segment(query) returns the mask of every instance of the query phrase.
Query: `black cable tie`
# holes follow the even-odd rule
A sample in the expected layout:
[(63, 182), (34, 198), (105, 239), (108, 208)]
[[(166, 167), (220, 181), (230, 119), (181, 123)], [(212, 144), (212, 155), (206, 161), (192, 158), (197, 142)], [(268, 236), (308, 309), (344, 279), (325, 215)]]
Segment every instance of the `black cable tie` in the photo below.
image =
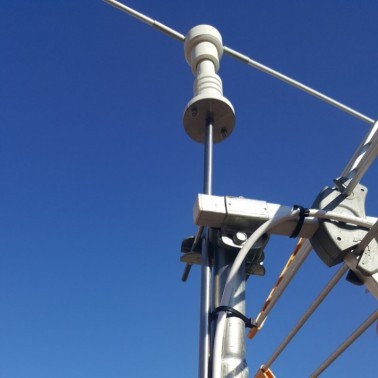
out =
[(219, 306), (212, 312), (211, 317), (212, 320), (216, 318), (217, 314), (220, 312), (225, 312), (227, 313), (227, 317), (235, 317), (239, 318), (244, 321), (245, 325), (246, 328), (250, 328), (257, 327), (257, 322), (251, 318), (248, 318), (240, 312), (229, 306)]
[(290, 237), (291, 238), (296, 238), (299, 234), (303, 226), (303, 225), (305, 218), (309, 216), (310, 210), (299, 205), (294, 205), (293, 208), (293, 210), (297, 210), (298, 209), (300, 210), (299, 215), (299, 219), (297, 224), (293, 232)]

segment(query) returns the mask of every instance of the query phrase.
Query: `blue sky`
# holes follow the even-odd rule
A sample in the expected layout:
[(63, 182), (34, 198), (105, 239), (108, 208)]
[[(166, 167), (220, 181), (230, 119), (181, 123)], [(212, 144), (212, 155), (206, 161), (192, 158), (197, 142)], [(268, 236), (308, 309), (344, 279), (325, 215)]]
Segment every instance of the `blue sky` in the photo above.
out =
[[(182, 45), (98, 0), (35, 1), (2, 1), (0, 7), (1, 80), (0, 91), (0, 158), (1, 192), (0, 241), (0, 378), (193, 377), (197, 376), (199, 293), (199, 267), (193, 268), (188, 283), (181, 283), (180, 246), (182, 239), (196, 232), (191, 213), (196, 194), (202, 190), (203, 147), (188, 138), (182, 126), (182, 112), (192, 96), (193, 75), (185, 62)], [(377, 120), (378, 116), (378, 4), (374, 1), (205, 1), (148, 1), (129, 1), (125, 3), (185, 34), (191, 27), (204, 23), (217, 27), (223, 36), (224, 44), (325, 93)], [(340, 174), (370, 126), (229, 57), (222, 58), (220, 73), (225, 94), (236, 110), (236, 131), (224, 142), (214, 147), (214, 194), (243, 196), (286, 205), (300, 204), (310, 207), (318, 192)], [(305, 378), (376, 308), (376, 300), (362, 288), (342, 281), (272, 367), (278, 377)], [(262, 331), (251, 341), (247, 341), (247, 355), (251, 376), (264, 363), (338, 267), (328, 268), (312, 253), (269, 317)], [(295, 245), (295, 240), (273, 236), (266, 250), (266, 277), (250, 277), (247, 288), (247, 315), (255, 317)], [(322, 376), (327, 377), (350, 377), (370, 375), (376, 366), (377, 336), (373, 326)], [(375, 163), (363, 180), (369, 191), (365, 212), (378, 217), (378, 169)]]

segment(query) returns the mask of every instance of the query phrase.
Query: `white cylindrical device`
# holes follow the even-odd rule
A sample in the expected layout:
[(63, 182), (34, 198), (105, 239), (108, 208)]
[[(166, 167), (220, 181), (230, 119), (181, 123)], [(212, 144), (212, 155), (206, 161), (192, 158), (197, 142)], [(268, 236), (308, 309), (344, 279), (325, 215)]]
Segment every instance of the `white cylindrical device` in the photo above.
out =
[(232, 105), (228, 99), (223, 96), (223, 91), (222, 82), (217, 73), (219, 69), (219, 62), (223, 53), (223, 47), (221, 35), (214, 27), (207, 25), (200, 25), (191, 29), (188, 33), (185, 40), (185, 56), (188, 63), (191, 67), (194, 75), (196, 77), (193, 88), (194, 96), (190, 102), (186, 106), (184, 114), (184, 126), (186, 131), (191, 138), (197, 142), (204, 143), (205, 137), (205, 127), (210, 122), (213, 124), (214, 132), (213, 138), (215, 143), (222, 141), (230, 135), (234, 128), (235, 122), (235, 114)]

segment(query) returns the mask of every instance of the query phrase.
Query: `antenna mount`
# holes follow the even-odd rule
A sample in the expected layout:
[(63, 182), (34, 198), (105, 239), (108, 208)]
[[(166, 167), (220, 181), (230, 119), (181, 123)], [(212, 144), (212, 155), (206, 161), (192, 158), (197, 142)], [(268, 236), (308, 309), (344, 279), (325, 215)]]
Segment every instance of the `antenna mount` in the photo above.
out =
[(194, 84), (194, 96), (186, 106), (183, 119), (185, 129), (188, 135), (194, 140), (200, 143), (204, 143), (205, 139), (205, 130), (206, 126), (210, 121), (213, 125), (214, 129), (213, 139), (215, 143), (222, 141), (232, 133), (235, 125), (235, 115), (233, 107), (229, 100), (223, 96), (222, 82), (217, 73), (219, 69), (219, 62), (223, 54), (223, 47), (221, 35), (214, 27), (207, 25), (200, 25), (191, 29), (186, 36), (185, 41), (185, 56), (188, 63), (191, 67), (193, 73), (196, 78)]

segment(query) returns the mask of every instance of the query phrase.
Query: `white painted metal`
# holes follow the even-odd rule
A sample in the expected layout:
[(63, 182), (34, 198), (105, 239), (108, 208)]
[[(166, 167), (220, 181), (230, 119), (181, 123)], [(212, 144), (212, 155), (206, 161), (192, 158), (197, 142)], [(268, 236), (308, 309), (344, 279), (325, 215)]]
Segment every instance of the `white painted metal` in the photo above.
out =
[[(246, 198), (232, 197), (208, 196), (199, 194), (194, 206), (194, 222), (201, 226), (205, 225), (216, 228), (222, 228), (241, 231), (245, 231), (250, 233), (269, 220), (272, 220), (290, 212), (291, 207), (277, 205), (268, 203), (264, 201), (251, 200)], [(366, 219), (359, 218), (342, 213), (328, 212), (320, 210), (310, 210), (314, 217), (311, 216), (305, 219), (302, 229), (299, 236), (309, 238), (314, 234), (318, 226), (318, 221), (315, 217), (330, 219), (352, 223), (364, 227), (373, 228), (373, 230), (369, 235), (371, 238), (376, 227), (377, 218), (369, 217)], [(344, 261), (356, 274), (366, 286), (372, 294), (378, 298), (378, 273), (370, 276), (363, 275), (357, 267), (358, 259), (355, 254), (351, 253), (346, 256)], [(309, 243), (301, 248), (300, 256), (302, 256), (303, 260), (299, 259), (297, 263), (292, 266), (280, 289), (278, 290), (269, 306), (269, 310), (273, 307), (302, 263), (312, 249)], [(290, 236), (296, 226), (297, 218), (292, 218), (287, 221), (270, 228), (270, 233)], [(259, 320), (260, 325), (263, 320)], [(264, 316), (267, 317), (267, 311)]]
[(374, 224), (367, 233), (361, 241), (357, 246), (354, 251), (355, 254), (358, 255), (364, 251), (368, 246), (373, 239), (374, 238), (378, 236), (378, 221), (374, 223)]
[(378, 153), (378, 120), (373, 126), (361, 144), (358, 148), (350, 161), (347, 166), (345, 171), (343, 172), (347, 177), (351, 179), (344, 191), (344, 193), (348, 195), (351, 194), (354, 189), (375, 159)]
[[(230, 230), (252, 232), (265, 222), (269, 220), (290, 212), (293, 207), (279, 205), (257, 200), (239, 197), (221, 196), (211, 196), (199, 194), (196, 200), (193, 211), (194, 223), (200, 226), (207, 226), (215, 228), (224, 228)], [(318, 220), (309, 216), (305, 221), (299, 236), (307, 238), (311, 237), (318, 228)], [(280, 224), (271, 230), (271, 233), (290, 236), (296, 227), (297, 219), (294, 219)]]
[[(291, 212), (292, 207), (269, 203), (268, 202), (240, 197), (220, 196), (214, 196), (203, 194), (198, 194), (193, 210), (193, 216), (195, 224), (199, 226), (207, 226), (215, 228), (223, 228), (229, 230), (252, 232), (268, 220), (276, 219)], [(361, 218), (345, 212), (339, 212), (314, 209), (309, 209), (309, 216), (305, 218), (302, 229), (299, 234), (299, 237), (310, 238), (318, 228), (318, 218), (350, 223), (352, 224), (370, 229), (378, 219), (373, 217)], [(286, 222), (281, 222), (277, 225), (270, 228), (270, 233), (274, 234), (290, 236), (293, 232), (297, 224), (298, 218), (291, 218)]]
[(358, 264), (358, 259), (355, 254), (351, 253), (344, 258), (344, 261), (349, 268), (350, 269), (355, 273), (370, 292), (374, 297), (378, 299), (378, 273), (373, 274), (368, 276), (361, 273), (361, 271), (357, 268)]

